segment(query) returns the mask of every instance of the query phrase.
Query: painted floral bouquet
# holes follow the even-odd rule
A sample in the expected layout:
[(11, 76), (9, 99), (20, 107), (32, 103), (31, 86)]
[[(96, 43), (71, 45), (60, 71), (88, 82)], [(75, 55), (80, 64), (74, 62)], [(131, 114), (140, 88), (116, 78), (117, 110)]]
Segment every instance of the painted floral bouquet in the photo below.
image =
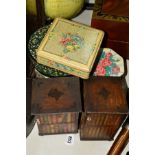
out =
[(94, 73), (95, 76), (121, 76), (124, 72), (124, 67), (123, 58), (121, 57), (116, 53), (113, 50), (106, 48), (104, 49), (103, 49), (99, 62)]
[(65, 53), (72, 52), (76, 51), (76, 50), (81, 48), (84, 44), (84, 39), (79, 36), (76, 34), (66, 33), (68, 34), (63, 34), (63, 37), (60, 42), (61, 45), (64, 46), (64, 50), (62, 51)]

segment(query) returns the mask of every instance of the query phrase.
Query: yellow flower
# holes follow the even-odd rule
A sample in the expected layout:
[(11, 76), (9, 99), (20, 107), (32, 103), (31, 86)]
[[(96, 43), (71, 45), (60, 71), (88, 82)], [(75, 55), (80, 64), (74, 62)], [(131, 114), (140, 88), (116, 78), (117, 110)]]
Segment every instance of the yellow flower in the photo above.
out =
[(80, 48), (80, 46), (78, 45), (74, 45), (75, 50), (76, 49)]
[(66, 50), (73, 51), (74, 49), (74, 47), (70, 45), (69, 45), (65, 47), (68, 49)]

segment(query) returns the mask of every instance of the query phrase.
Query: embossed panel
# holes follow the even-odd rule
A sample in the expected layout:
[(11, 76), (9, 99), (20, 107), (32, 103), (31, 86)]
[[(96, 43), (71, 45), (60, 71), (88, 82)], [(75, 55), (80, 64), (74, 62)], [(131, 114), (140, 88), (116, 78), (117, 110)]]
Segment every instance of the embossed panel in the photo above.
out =
[(79, 79), (74, 77), (60, 77), (62, 78), (43, 79), (35, 79), (33, 80), (32, 97), (32, 114), (49, 114), (54, 113), (73, 112), (77, 112), (81, 111), (81, 99), (80, 94)]
[(121, 78), (107, 77), (92, 77), (88, 80), (85, 80), (84, 83), (84, 97), (85, 111), (88, 112), (101, 112), (110, 113), (112, 112), (116, 114), (123, 113), (128, 113), (128, 107), (126, 101), (126, 97), (125, 93), (126, 93), (125, 87), (126, 89), (126, 84)]

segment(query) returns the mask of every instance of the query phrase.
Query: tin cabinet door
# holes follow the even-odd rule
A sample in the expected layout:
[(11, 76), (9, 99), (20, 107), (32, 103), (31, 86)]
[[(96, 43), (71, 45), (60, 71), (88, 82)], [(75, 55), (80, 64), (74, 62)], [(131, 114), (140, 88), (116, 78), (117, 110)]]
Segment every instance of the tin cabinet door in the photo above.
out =
[(117, 131), (123, 122), (123, 121), (126, 117), (126, 115), (112, 114), (93, 113), (92, 113), (88, 113), (90, 114), (84, 114), (82, 115), (81, 124), (80, 136), (81, 140), (113, 140), (113, 138), (115, 135)]

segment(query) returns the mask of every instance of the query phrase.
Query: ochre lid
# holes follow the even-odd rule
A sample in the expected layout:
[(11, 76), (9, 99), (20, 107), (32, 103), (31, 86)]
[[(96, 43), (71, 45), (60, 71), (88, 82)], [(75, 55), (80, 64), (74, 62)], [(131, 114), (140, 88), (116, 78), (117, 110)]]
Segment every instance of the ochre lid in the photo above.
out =
[(37, 51), (37, 56), (65, 65), (82, 71), (89, 72), (91, 71), (93, 65), (98, 52), (104, 35), (104, 32), (100, 30), (81, 24), (71, 21), (65, 19), (57, 18), (56, 18), (50, 27), (47, 33), (41, 43)]

